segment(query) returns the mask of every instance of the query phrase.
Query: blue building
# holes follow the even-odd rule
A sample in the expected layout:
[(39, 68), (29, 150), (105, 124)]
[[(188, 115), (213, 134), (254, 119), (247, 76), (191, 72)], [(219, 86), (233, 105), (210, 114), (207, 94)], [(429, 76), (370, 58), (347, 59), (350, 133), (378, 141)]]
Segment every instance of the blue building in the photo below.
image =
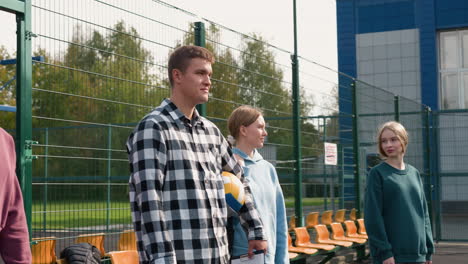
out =
[[(437, 113), (437, 174), (438, 178), (433, 181), (438, 184), (441, 204), (442, 220), (447, 219), (444, 213), (456, 212), (468, 214), (468, 197), (468, 116), (466, 109), (468, 109), (468, 0), (336, 0), (337, 9), (338, 55), (339, 71), (395, 94), (408, 98), (428, 106)], [(442, 239), (468, 239), (468, 233), (446, 232), (442, 230)], [(340, 85), (340, 99), (349, 102), (350, 96), (349, 89)], [(340, 112), (351, 113), (351, 104), (344, 103), (340, 105)], [(365, 137), (371, 137), (370, 133)]]
[(429, 106), (434, 110), (441, 109), (461, 109), (468, 108), (468, 1), (462, 0), (337, 0), (337, 13), (339, 65), (339, 71), (343, 72), (369, 83), (397, 94), (417, 101)]

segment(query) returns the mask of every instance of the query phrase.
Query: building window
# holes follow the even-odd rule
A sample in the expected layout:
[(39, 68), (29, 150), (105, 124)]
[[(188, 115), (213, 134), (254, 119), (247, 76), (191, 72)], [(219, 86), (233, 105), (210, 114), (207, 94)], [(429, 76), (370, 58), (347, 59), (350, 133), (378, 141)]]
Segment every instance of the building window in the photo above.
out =
[(440, 32), (439, 37), (439, 59), (440, 87), (441, 109), (461, 109), (468, 108), (468, 30), (458, 30), (456, 31)]

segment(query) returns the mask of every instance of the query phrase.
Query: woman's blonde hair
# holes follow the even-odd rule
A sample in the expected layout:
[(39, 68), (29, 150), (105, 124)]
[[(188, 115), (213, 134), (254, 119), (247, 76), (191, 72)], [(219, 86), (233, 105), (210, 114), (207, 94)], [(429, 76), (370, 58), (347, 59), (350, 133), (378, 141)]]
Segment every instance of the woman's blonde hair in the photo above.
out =
[(378, 130), (377, 137), (378, 150), (379, 154), (383, 157), (387, 157), (387, 156), (382, 148), (381, 143), (381, 138), (383, 131), (387, 129), (393, 132), (397, 136), (400, 141), (402, 145), (402, 149), (403, 153), (405, 153), (407, 148), (408, 142), (408, 134), (406, 130), (402, 124), (398, 122), (394, 121), (389, 121), (380, 126)]
[(233, 111), (228, 119), (227, 123), (229, 132), (232, 137), (237, 140), (239, 136), (240, 126), (248, 126), (255, 122), (259, 117), (263, 115), (260, 109), (251, 106), (245, 105), (237, 108)]

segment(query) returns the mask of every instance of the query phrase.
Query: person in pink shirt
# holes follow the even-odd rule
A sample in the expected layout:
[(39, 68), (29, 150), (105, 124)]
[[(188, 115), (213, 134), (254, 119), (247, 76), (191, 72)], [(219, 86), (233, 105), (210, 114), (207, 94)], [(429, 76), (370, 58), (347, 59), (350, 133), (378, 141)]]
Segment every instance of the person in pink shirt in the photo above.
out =
[(13, 139), (6, 131), (0, 128), (0, 263), (13, 264), (30, 264), (32, 260), (29, 240), (29, 236), (21, 191), (15, 171), (16, 165), (16, 160), (15, 147)]

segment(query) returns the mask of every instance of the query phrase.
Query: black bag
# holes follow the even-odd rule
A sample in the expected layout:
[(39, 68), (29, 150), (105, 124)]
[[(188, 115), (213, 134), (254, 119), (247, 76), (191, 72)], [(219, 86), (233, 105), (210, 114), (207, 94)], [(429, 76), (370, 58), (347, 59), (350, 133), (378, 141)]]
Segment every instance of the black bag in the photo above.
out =
[(100, 264), (101, 253), (96, 247), (88, 243), (77, 243), (79, 244), (74, 244), (64, 249), (60, 254), (60, 258), (65, 258), (69, 264)]

